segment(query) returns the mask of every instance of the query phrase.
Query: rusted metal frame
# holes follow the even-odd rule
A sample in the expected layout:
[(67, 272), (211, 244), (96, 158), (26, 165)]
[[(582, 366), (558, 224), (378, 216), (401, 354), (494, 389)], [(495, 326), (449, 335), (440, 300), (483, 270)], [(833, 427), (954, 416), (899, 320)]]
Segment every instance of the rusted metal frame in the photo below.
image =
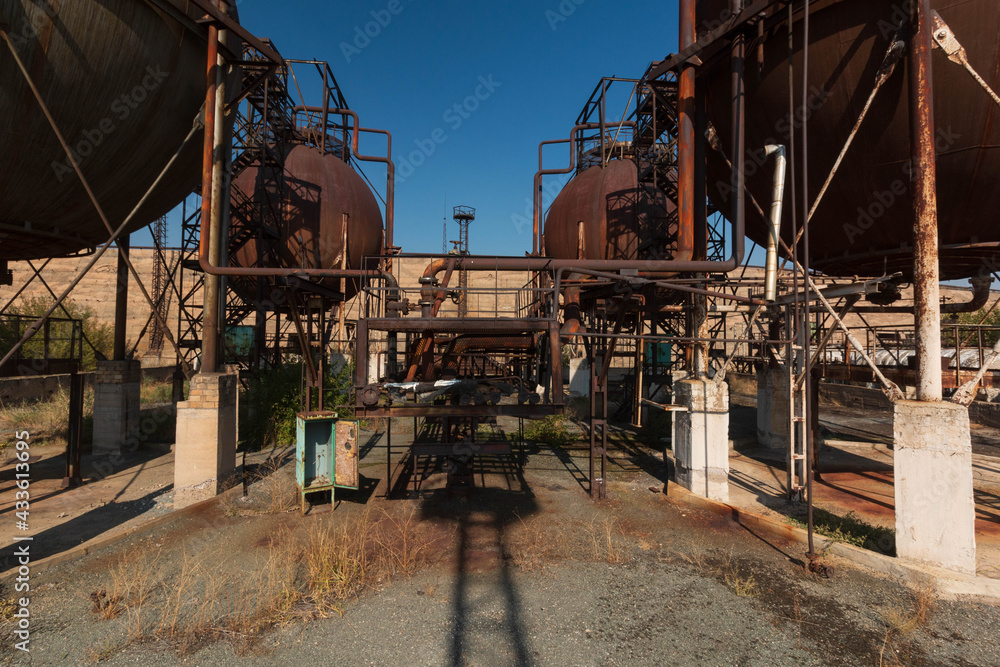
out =
[[(809, 368), (813, 367), (819, 362), (824, 350), (836, 331), (837, 327), (828, 327), (823, 336), (818, 342), (809, 364)], [(856, 295), (855, 296), (847, 297), (846, 301), (837, 314), (838, 318), (842, 319), (850, 312), (852, 307), (856, 304), (860, 297)], [(803, 373), (796, 378), (796, 384), (801, 385), (807, 377), (807, 373)]]
[[(703, 35), (692, 45), (658, 63), (653, 63), (647, 71), (646, 76), (649, 80), (654, 80), (673, 70), (676, 70), (684, 64), (690, 62), (696, 65), (700, 65), (712, 56), (706, 52), (717, 48), (720, 43), (729, 43), (734, 33), (743, 29), (745, 25), (759, 19), (761, 14), (773, 6), (781, 4), (794, 4), (786, 0), (759, 0), (745, 8), (741, 8), (735, 13), (731, 10), (729, 19), (717, 28)], [(812, 3), (819, 0), (808, 0)]]
[(563, 405), (564, 401), (562, 369), (561, 350), (561, 340), (558, 322), (552, 319), (549, 325), (548, 331), (550, 351), (550, 380), (551, 384), (550, 399), (550, 403), (559, 406)]
[[(711, 291), (678, 283), (673, 283), (666, 281), (644, 278), (637, 275), (617, 274), (575, 266), (560, 266), (555, 272), (555, 289), (558, 294), (561, 283), (561, 277), (565, 272), (578, 273), (626, 283), (632, 286), (645, 285), (653, 285), (667, 289), (742, 303), (758, 306), (767, 305), (764, 301), (732, 294)], [(591, 262), (587, 262), (588, 267)]]
[[(54, 291), (41, 274), (41, 273), (51, 260), (49, 257), (40, 268), (36, 268), (31, 260), (26, 260), (29, 267), (34, 272), (31, 279), (28, 280), (11, 302), (19, 296), (23, 290), (33, 279), (37, 277), (43, 286), (53, 299), (59, 299)], [(105, 358), (103, 353), (99, 351), (81, 329), (81, 351), (82, 349), (82, 343), (85, 341), (95, 354), (95, 357), (102, 360)], [(64, 304), (60, 303), (59, 307), (68, 319), (74, 319), (70, 312), (66, 308)], [(0, 309), (0, 313), (4, 312)]]
[[(978, 387), (984, 377), (991, 368), (993, 364), (1000, 356), (1000, 339), (992, 348), (991, 351), (980, 363), (980, 367), (974, 378), (965, 384), (960, 386), (951, 398), (951, 402), (968, 407), (972, 404), (976, 397)], [(956, 353), (957, 367), (956, 377), (960, 378), (960, 360)]]
[[(603, 366), (597, 380), (600, 385), (605, 386), (619, 338), (625, 320), (629, 313), (627, 308), (621, 306), (614, 327), (610, 343), (607, 348)], [(631, 299), (631, 288), (627, 294), (623, 296), (622, 301), (626, 302)]]
[(284, 65), (285, 61), (279, 54), (230, 17), (216, 5), (215, 0), (189, 0), (213, 19), (214, 23), (210, 28), (216, 27), (214, 24), (218, 24), (224, 29), (233, 32), (244, 42), (250, 45), (267, 58), (278, 65)]
[(317, 379), (317, 371), (311, 353), (311, 341), (309, 340), (303, 327), (299, 313), (300, 309), (296, 295), (293, 290), (288, 290), (289, 300), (292, 307), (290, 309), (290, 316), (293, 322), (300, 345), (302, 355), (308, 371), (310, 380), (315, 383)]
[(943, 388), (940, 369), (941, 343), (939, 303), (940, 295), (938, 252), (937, 188), (936, 169), (934, 103), (931, 57), (932, 46), (930, 5), (929, 0), (917, 0), (912, 4), (911, 21), (914, 31), (910, 46), (909, 73), (910, 77), (909, 98), (912, 162), (915, 168), (913, 189), (915, 224), (914, 229), (914, 303), (918, 376), (917, 401), (933, 402), (942, 400)]
[(428, 331), (438, 333), (454, 333), (501, 334), (532, 331), (539, 332), (547, 332), (554, 319), (524, 318), (520, 319), (508, 318), (466, 318), (462, 319), (450, 318), (363, 318), (368, 329), (374, 331), (423, 333)]
[(356, 405), (357, 416), (368, 418), (401, 418), (424, 417), (438, 418), (442, 417), (455, 418), (506, 416), (532, 418), (564, 413), (564, 405), (540, 403), (536, 405), (525, 404), (509, 405), (437, 405), (409, 404), (375, 408)]
[[(10, 40), (6, 30), (0, 25), (0, 36), (5, 42), (54, 133), (62, 147), (103, 223), (111, 235), (107, 242), (92, 256), (86, 267), (74, 278), (54, 304), (26, 331), (25, 335), (0, 361), (0, 368), (38, 331), (38, 327), (60, 306), (66, 297), (118, 238), (170, 170), (187, 144), (196, 133), (197, 127), (193, 127), (178, 149), (173, 154), (163, 169), (131, 212), (117, 229), (112, 228), (70, 149), (28, 71)], [(148, 304), (153, 308), (153, 301), (143, 284), (139, 275), (130, 261), (126, 258), (129, 269)], [(179, 354), (179, 349), (165, 323), (161, 321), (166, 337)], [(182, 362), (186, 371), (188, 368), (186, 362)]]
[[(717, 371), (713, 379), (716, 384), (721, 384), (725, 379), (727, 372), (737, 356), (739, 351), (739, 343), (734, 347), (733, 351), (727, 358), (719, 371)], [(754, 324), (765, 309), (761, 307), (757, 307), (753, 312), (745, 327), (741, 338), (747, 339), (749, 345), (749, 338)]]
[[(688, 64), (683, 67), (679, 75), (678, 102), (678, 125), (677, 129), (678, 145), (677, 167), (678, 171), (678, 207), (677, 259), (684, 260), (693, 259), (695, 254), (695, 207), (700, 205), (696, 198), (696, 185), (697, 177), (703, 169), (699, 170), (696, 161), (696, 138), (695, 126), (696, 114), (695, 93), (696, 73), (694, 67)], [(679, 34), (681, 50), (695, 43), (696, 36), (695, 25), (695, 0), (681, 0), (680, 5)]]
[(29, 261), (29, 266), (33, 272), (32, 276), (26, 281), (2, 308), (0, 308), (0, 315), (4, 314), (7, 310), (21, 295), (30, 285), (36, 277), (40, 278), (40, 272), (43, 271), (52, 260), (52, 258), (47, 258), (41, 267), (42, 268), (35, 268), (33, 264)]
[(935, 41), (947, 55), (949, 60), (963, 66), (968, 72), (993, 100), (996, 104), (1000, 106), (1000, 97), (969, 63), (966, 50), (958, 40), (951, 28), (944, 21), (936, 10), (931, 10), (931, 17), (933, 32), (933, 37)]

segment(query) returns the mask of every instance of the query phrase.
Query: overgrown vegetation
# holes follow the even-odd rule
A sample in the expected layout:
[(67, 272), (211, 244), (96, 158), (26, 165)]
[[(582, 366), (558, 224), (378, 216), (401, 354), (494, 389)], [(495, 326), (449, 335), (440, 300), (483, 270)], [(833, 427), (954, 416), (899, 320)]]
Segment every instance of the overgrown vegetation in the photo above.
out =
[(987, 309), (983, 308), (975, 312), (958, 314), (956, 319), (943, 319), (941, 324), (942, 330), (942, 345), (953, 348), (956, 344), (955, 333), (955, 325), (959, 326), (958, 334), (963, 348), (979, 346), (979, 337), (976, 327), (980, 325), (994, 329), (983, 331), (983, 338), (982, 342), (985, 347), (992, 347), (1000, 338), (1000, 307), (987, 314)]
[[(61, 388), (48, 398), (38, 401), (31, 401), (9, 406), (0, 406), (0, 452), (4, 452), (15, 442), (14, 435), (15, 430), (27, 430), (31, 435), (32, 446), (43, 446), (50, 445), (65, 446), (68, 438), (69, 406), (69, 389)], [(92, 421), (94, 398), (93, 390), (88, 388), (84, 393), (84, 419), (83, 432), (84, 446), (88, 443), (92, 435)]]
[[(854, 512), (850, 512), (842, 517), (816, 507), (813, 512), (813, 522), (815, 532), (836, 541), (845, 543), (890, 555), (895, 555), (895, 533), (893, 529), (875, 526), (864, 521)], [(806, 523), (801, 518), (789, 517), (788, 522), (801, 528), (806, 528)]]
[(106, 659), (129, 644), (137, 641), (162, 643), (184, 655), (210, 641), (229, 640), (240, 654), (252, 649), (261, 635), (272, 626), (298, 618), (325, 617), (340, 613), (345, 602), (433, 562), (438, 542), (451, 537), (420, 525), (416, 509), (398, 514), (367, 508), (358, 518), (333, 522), (311, 522), (304, 535), (297, 536), (286, 530), (273, 536), (254, 567), (233, 568), (227, 556), (213, 552), (194, 554), (184, 550), (179, 568), (171, 565), (162, 550), (139, 547), (122, 555), (109, 569), (107, 585), (90, 594), (94, 613), (102, 619), (119, 619), (125, 634), (92, 650), (94, 659)]
[[(276, 368), (259, 370), (249, 381), (249, 388), (241, 397), (241, 433), (244, 437), (244, 442), (251, 451), (271, 446), (291, 445), (295, 443), (296, 414), (305, 408), (301, 406), (303, 363), (286, 363)], [(349, 404), (353, 373), (353, 365), (343, 364), (335, 370), (328, 367), (325, 374), (324, 409), (335, 410), (342, 417), (353, 417), (353, 410)], [(313, 410), (318, 409), (318, 397), (313, 397), (313, 405), (304, 409)]]
[(577, 440), (568, 430), (565, 417), (561, 415), (550, 415), (538, 420), (532, 420), (524, 429), (526, 439), (536, 443), (543, 443), (552, 446), (566, 446)]
[[(86, 339), (83, 344), (82, 370), (95, 370), (97, 360), (110, 358), (113, 352), (114, 338), (113, 325), (98, 320), (92, 308), (68, 300), (63, 302), (66, 310), (58, 309), (52, 314), (52, 319), (66, 319), (68, 313), (70, 319), (81, 319), (83, 335)], [(73, 356), (70, 348), (72, 333), (70, 322), (51, 321), (50, 328), (49, 357), (67, 359)], [(27, 317), (32, 321), (21, 321), (21, 332), (36, 319), (45, 313), (52, 304), (51, 298), (34, 297), (25, 299), (11, 306), (7, 313)], [(9, 349), (20, 339), (14, 319), (0, 318), (0, 349)], [(21, 355), (25, 358), (44, 358), (44, 342), (41, 331), (23, 346)]]

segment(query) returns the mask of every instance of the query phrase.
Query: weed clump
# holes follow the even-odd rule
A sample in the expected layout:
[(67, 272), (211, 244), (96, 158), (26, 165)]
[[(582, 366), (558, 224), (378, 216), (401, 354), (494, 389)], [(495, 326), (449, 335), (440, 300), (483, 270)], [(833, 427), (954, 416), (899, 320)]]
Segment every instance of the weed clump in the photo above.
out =
[(565, 418), (561, 415), (551, 415), (538, 420), (533, 420), (524, 430), (526, 440), (538, 443), (542, 443), (557, 447), (569, 445), (577, 440), (569, 433)]
[[(814, 531), (837, 542), (842, 542), (889, 555), (895, 555), (895, 533), (893, 529), (875, 526), (864, 521), (854, 512), (850, 512), (844, 516), (840, 516), (827, 511), (816, 508), (813, 512)], [(801, 518), (790, 517), (786, 520), (791, 524), (801, 528), (806, 528), (806, 524)]]

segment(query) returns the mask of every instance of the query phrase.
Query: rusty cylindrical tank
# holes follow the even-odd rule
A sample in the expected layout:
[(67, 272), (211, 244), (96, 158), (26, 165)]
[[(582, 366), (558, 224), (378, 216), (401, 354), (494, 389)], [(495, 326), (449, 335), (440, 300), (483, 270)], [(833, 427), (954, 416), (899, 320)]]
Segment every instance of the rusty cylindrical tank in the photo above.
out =
[[(352, 168), (336, 156), (305, 145), (295, 145), (284, 150), (284, 173), (278, 177), (269, 170), (251, 165), (234, 180), (234, 191), (231, 203), (233, 209), (247, 204), (244, 194), (254, 205), (268, 206), (269, 196), (281, 182), (280, 215), (276, 223), (279, 239), (267, 247), (273, 248), (276, 256), (263, 259), (278, 268), (362, 269), (363, 257), (381, 254), (383, 239), (383, 223), (380, 209), (370, 188)], [(258, 265), (257, 242), (252, 239), (235, 254), (236, 265), (247, 267)], [(357, 280), (346, 280), (346, 299), (357, 294)], [(323, 283), (332, 289), (339, 289), (339, 279), (327, 279)], [(346, 227), (346, 265), (342, 262)]]
[[(195, 21), (204, 13), (185, 0), (163, 0), (169, 11), (154, 7), (154, 3), (132, 0), (0, 0), (0, 15), (18, 52), (112, 225), (120, 224), (136, 205), (189, 132), (205, 98), (205, 44), (207, 28)], [(0, 257), (9, 260), (57, 256), (72, 253), (107, 240), (107, 232), (5, 44), (0, 45), (0, 105), (4, 118), (0, 131)], [(200, 173), (202, 141), (197, 135), (127, 231), (134, 231), (170, 210), (197, 185)], [(227, 43), (239, 53), (239, 41), (231, 38)], [(236, 16), (235, 3), (231, 3), (230, 15)]]
[(636, 165), (631, 159), (611, 160), (604, 168), (595, 165), (578, 175), (564, 187), (551, 206), (544, 227), (544, 241), (546, 256), (562, 259), (647, 259), (667, 245), (668, 219), (675, 208), (662, 192), (654, 192), (639, 185)]
[[(796, 74), (794, 111), (789, 111), (789, 55), (787, 21), (779, 22), (750, 47), (746, 63), (746, 105), (747, 187), (766, 212), (769, 208), (773, 165), (757, 155), (768, 144), (790, 144), (790, 132), (796, 131), (796, 151), (790, 162), (798, 171), (801, 157), (801, 123), (809, 119), (809, 201), (815, 200), (873, 88), (877, 71), (908, 4), (891, 0), (821, 0), (811, 5), (808, 102), (802, 107), (802, 7), (796, 4), (792, 58)], [(905, 56), (890, 79), (884, 84), (810, 225), (812, 267), (834, 275), (912, 273), (913, 213), (911, 181), (907, 62)], [(985, 263), (1000, 261), (1000, 189), (996, 185), (1000, 164), (1000, 110), (967, 72), (936, 48), (932, 54), (937, 145), (940, 256), (942, 279), (975, 275)], [(1000, 53), (996, 38), (1000, 28), (1000, 3), (993, 0), (931, 0), (931, 5), (951, 27), (968, 52), (970, 63), (996, 90), (1000, 85)], [(708, 114), (725, 148), (730, 146), (730, 80), (728, 48), (699, 71), (698, 84), (707, 95)], [(729, 213), (729, 169), (717, 151), (709, 150), (708, 196), (723, 212)], [(728, 15), (728, 0), (698, 0), (699, 37), (715, 27)], [(747, 234), (761, 245), (767, 241), (767, 228), (754, 207), (747, 202)], [(791, 211), (786, 205), (781, 234), (791, 244)], [(775, 19), (788, 15), (786, 6), (770, 10)]]

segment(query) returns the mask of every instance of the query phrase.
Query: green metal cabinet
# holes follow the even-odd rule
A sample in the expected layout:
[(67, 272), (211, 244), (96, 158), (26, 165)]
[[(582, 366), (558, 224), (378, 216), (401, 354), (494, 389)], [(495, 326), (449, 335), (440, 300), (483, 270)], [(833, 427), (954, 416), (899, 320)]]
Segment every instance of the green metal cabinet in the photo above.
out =
[(339, 420), (336, 412), (309, 412), (296, 414), (296, 481), (300, 492), (301, 510), (306, 511), (306, 495), (330, 490), (332, 502), (336, 487), (354, 489), (359, 488), (358, 459), (358, 422), (354, 420)]

